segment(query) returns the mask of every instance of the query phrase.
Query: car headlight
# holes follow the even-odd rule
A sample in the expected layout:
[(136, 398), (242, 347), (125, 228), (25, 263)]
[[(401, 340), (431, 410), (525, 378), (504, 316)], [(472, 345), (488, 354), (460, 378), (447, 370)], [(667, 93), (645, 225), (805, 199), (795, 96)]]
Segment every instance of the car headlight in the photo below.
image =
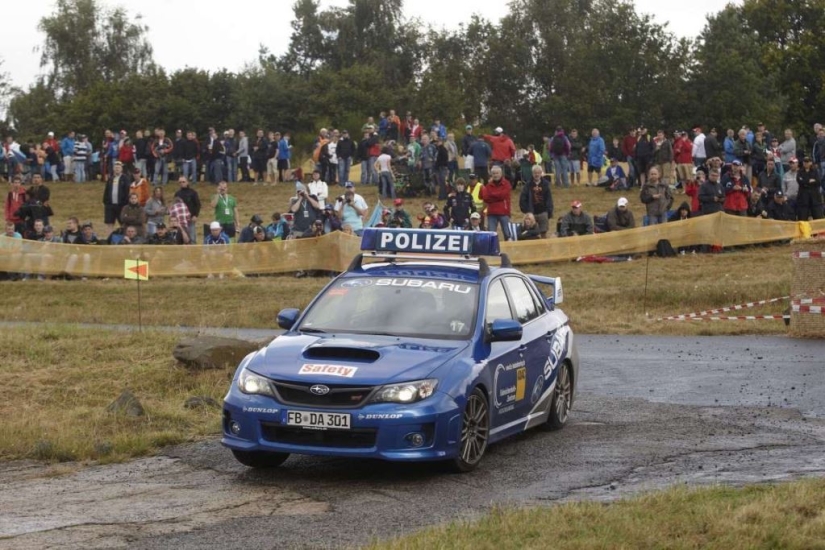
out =
[(423, 380), (383, 386), (375, 395), (371, 401), (374, 402), (380, 402), (399, 403), (403, 404), (412, 403), (425, 399), (433, 394), (437, 385), (437, 380), (433, 379)]
[(252, 394), (274, 396), (273, 390), (269, 380), (244, 368), (241, 372), (238, 378), (238, 387), (243, 393)]

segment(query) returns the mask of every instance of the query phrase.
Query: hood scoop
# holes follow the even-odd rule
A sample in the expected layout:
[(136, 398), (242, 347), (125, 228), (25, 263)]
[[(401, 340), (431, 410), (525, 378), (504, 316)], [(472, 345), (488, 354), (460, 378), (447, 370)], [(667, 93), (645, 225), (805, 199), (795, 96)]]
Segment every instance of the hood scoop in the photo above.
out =
[(376, 350), (351, 347), (329, 346), (315, 346), (309, 348), (304, 351), (303, 356), (308, 359), (328, 359), (350, 361), (370, 363), (374, 362), (380, 358), (380, 353)]

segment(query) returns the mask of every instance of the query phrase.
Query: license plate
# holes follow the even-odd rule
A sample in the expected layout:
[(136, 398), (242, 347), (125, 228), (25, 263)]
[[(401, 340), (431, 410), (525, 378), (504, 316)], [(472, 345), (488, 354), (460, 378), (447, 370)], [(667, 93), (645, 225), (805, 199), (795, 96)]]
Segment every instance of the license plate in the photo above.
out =
[(309, 428), (328, 429), (336, 429), (347, 430), (351, 428), (351, 414), (302, 411), (287, 411), (286, 424), (290, 426), (297, 426)]

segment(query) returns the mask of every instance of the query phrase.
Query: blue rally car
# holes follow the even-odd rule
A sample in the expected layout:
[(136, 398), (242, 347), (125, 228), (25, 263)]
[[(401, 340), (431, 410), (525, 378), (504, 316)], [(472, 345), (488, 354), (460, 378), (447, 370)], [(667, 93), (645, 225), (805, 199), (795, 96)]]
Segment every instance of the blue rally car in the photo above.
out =
[[(563, 299), (560, 279), (521, 274), (500, 251), (496, 233), (372, 228), (364, 231), (360, 253), (347, 270), (329, 283), (302, 313), (290, 308), (279, 312), (278, 324), (287, 331), (262, 349), (244, 358), (236, 372), (223, 406), (223, 444), (231, 449), (237, 460), (250, 467), (273, 467), (282, 464), (291, 453), (404, 461), (448, 461), (456, 471), (470, 471), (479, 464), (489, 444), (534, 427), (560, 429), (567, 422), (578, 378), (578, 354), (567, 316), (557, 306)], [(489, 266), (486, 256), (498, 257), (501, 267)]]

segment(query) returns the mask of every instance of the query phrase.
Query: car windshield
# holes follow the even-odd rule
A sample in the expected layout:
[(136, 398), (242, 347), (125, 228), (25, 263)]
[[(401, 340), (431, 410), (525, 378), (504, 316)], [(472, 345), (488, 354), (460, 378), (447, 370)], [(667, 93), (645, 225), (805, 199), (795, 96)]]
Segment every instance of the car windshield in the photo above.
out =
[(478, 284), (438, 279), (397, 277), (359, 277), (341, 279), (327, 289), (307, 313), (298, 330), (307, 332), (375, 334), (409, 337), (455, 339), (466, 339), (472, 334), (477, 308)]

